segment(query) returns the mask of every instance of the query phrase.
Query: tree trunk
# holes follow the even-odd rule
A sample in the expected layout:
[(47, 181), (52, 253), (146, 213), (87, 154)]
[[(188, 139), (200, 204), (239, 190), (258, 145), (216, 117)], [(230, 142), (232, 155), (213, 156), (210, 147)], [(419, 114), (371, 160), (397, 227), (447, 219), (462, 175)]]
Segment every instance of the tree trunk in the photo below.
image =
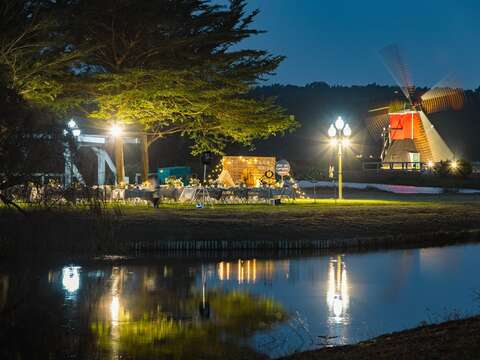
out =
[(142, 134), (141, 137), (141, 151), (142, 171), (142, 182), (144, 183), (148, 181), (149, 165), (148, 143), (148, 138), (146, 134)]
[(125, 180), (124, 157), (124, 144), (123, 139), (119, 136), (118, 135), (115, 139), (115, 159), (117, 186), (122, 187), (125, 185)]

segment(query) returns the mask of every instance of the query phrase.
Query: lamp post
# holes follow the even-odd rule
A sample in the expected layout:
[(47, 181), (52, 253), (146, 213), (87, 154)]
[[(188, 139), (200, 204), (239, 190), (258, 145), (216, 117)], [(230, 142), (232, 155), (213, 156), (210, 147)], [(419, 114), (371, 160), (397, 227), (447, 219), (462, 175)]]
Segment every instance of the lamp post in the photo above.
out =
[(343, 199), (343, 180), (342, 157), (342, 151), (343, 147), (349, 145), (349, 138), (351, 135), (351, 129), (349, 125), (345, 123), (341, 117), (339, 116), (335, 122), (336, 123), (331, 124), (328, 130), (328, 134), (331, 140), (331, 144), (338, 147), (338, 199), (341, 200)]
[[(68, 186), (72, 183), (73, 175), (73, 167), (74, 167), (72, 159), (72, 155), (68, 143), (64, 141), (64, 157), (65, 161), (64, 165), (64, 186)], [(67, 124), (67, 126), (74, 138), (78, 140), (79, 136), (81, 135), (81, 131), (78, 125), (74, 119), (70, 119)], [(68, 134), (68, 130), (64, 130), (64, 135)]]
[(70, 119), (68, 123), (67, 124), (68, 128), (71, 130), (72, 134), (75, 138), (77, 138), (81, 135), (81, 131), (78, 125), (75, 121), (76, 120)]

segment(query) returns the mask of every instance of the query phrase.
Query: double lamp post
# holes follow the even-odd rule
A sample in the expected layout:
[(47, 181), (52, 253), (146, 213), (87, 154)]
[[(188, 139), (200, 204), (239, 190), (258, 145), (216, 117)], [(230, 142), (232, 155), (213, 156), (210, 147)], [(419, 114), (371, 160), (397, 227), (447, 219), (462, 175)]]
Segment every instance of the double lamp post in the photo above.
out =
[(330, 143), (334, 146), (338, 147), (338, 199), (341, 200), (343, 199), (343, 181), (342, 158), (342, 150), (350, 144), (350, 137), (352, 132), (350, 126), (339, 116), (335, 122), (336, 123), (331, 124), (328, 130), (328, 134), (330, 138)]

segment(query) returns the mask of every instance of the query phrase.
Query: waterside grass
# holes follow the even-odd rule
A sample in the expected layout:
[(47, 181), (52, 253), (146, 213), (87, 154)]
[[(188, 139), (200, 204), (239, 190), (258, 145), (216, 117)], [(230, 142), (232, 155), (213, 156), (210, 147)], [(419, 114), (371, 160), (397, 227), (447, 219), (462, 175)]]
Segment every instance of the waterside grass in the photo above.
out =
[(480, 228), (480, 201), (478, 196), (425, 196), (393, 199), (356, 199), (337, 201), (330, 199), (303, 199), (277, 206), (262, 204), (218, 204), (200, 209), (191, 204), (161, 204), (159, 209), (141, 205), (133, 206), (121, 203), (107, 204), (102, 203), (50, 209), (39, 208), (28, 208), (29, 215), (26, 217), (12, 210), (0, 209), (0, 250), (4, 253), (42, 252), (91, 253), (126, 253), (159, 250), (190, 250), (299, 249), (342, 249), (441, 245), (463, 241), (477, 241)]

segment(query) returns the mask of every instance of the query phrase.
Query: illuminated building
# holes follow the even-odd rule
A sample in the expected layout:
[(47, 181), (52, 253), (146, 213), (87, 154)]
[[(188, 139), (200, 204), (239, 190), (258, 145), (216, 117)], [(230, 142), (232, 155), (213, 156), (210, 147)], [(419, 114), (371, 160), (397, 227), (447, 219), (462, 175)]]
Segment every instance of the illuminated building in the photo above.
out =
[(383, 162), (388, 163), (399, 163), (395, 166), (401, 166), (401, 163), (406, 163), (417, 164), (421, 162), (426, 163), (435, 163), (444, 160), (450, 160), (454, 159), (454, 154), (440, 136), (426, 115), (423, 111), (405, 111), (403, 112), (388, 113), (388, 117), (389, 121), (387, 139), (388, 144), (384, 151)]
[(430, 89), (422, 93), (419, 92), (419, 88), (412, 83), (410, 74), (398, 46), (391, 44), (380, 51), (385, 64), (400, 88), (406, 101), (397, 104), (391, 103), (386, 106), (370, 110), (370, 116), (367, 123), (370, 132), (374, 138), (383, 138), (383, 148), (380, 156), (384, 168), (397, 169), (415, 169), (419, 170), (426, 164), (455, 159), (454, 154), (442, 138), (429, 119), (427, 114), (450, 110), (458, 110), (462, 108), (465, 100), (463, 90), (451, 79), (446, 78)]

